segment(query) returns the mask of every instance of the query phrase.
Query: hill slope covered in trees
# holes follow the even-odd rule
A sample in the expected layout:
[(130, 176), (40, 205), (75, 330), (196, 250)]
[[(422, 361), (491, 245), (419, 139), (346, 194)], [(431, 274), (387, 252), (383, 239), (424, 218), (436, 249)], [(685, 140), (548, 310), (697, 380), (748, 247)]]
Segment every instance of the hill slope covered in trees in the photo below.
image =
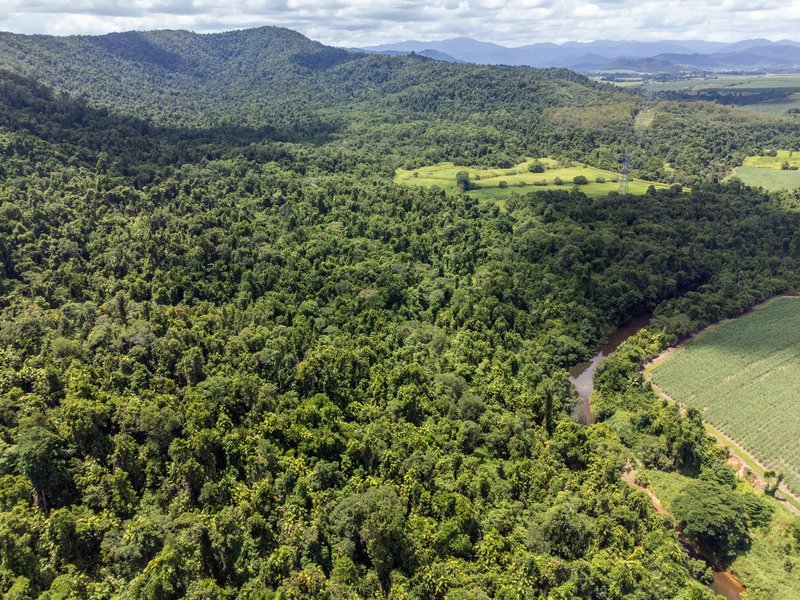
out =
[(256, 29), (204, 35), (183, 31), (126, 32), (99, 36), (26, 36), (0, 32), (0, 66), (70, 94), (84, 96), (91, 105), (172, 127), (210, 128), (224, 125), (279, 132), (283, 139), (301, 138), (341, 149), (358, 148), (382, 157), (382, 173), (389, 174), (399, 166), (420, 166), (451, 160), (487, 166), (514, 165), (527, 156), (565, 157), (608, 169), (617, 169), (622, 155), (633, 148), (632, 167), (640, 177), (692, 185), (709, 176), (722, 177), (747, 156), (757, 154), (765, 147), (789, 147), (796, 142), (800, 126), (796, 121), (754, 115), (708, 103), (661, 103), (655, 106), (645, 135), (633, 131), (641, 100), (636, 94), (597, 84), (566, 69), (539, 69), (447, 63), (418, 56), (377, 56), (349, 52), (316, 43), (289, 29), (266, 27)]
[[(584, 428), (571, 420), (575, 398), (564, 367), (588, 356), (609, 330), (632, 315), (656, 309), (660, 344), (763, 297), (797, 286), (800, 220), (791, 196), (775, 197), (735, 184), (703, 183), (692, 191), (590, 199), (575, 191), (512, 197), (504, 209), (459, 195), (394, 186), (383, 176), (397, 161), (422, 160), (425, 152), (491, 161), (540, 143), (578, 156), (597, 151), (593, 125), (577, 126), (588, 113), (626, 115), (607, 143), (624, 147), (637, 100), (565, 72), (449, 65), (420, 58), (366, 57), (330, 51), (282, 29), (213, 36), (163, 32), (97, 39), (4, 37), (3, 63), (86, 94), (88, 102), (50, 89), (19, 74), (0, 74), (0, 591), (12, 598), (328, 598), (388, 596), (394, 598), (709, 598), (706, 566), (685, 554), (672, 528), (618, 474), (633, 457), (645, 455), (650, 466), (729, 484), (721, 457), (703, 434), (700, 420), (643, 398), (644, 386), (627, 363), (605, 369), (603, 411), (617, 420)], [(198, 90), (194, 85), (229, 68), (237, 51), (272, 77), (275, 90), (247, 92), (255, 72)], [(760, 498), (748, 498), (747, 511), (739, 511), (742, 539), (764, 524)], [(116, 92), (110, 86), (112, 70), (137, 62)], [(206, 44), (208, 55), (192, 64), (187, 45)], [(275, 36), (254, 62), (251, 40)], [(747, 140), (757, 129), (719, 120)], [(159, 106), (154, 94), (175, 92), (177, 105)], [(306, 95), (305, 103), (281, 116), (282, 103)], [(505, 139), (525, 113), (531, 128)], [(786, 552), (797, 554), (788, 530)], [(674, 102), (671, 114), (689, 110)]]

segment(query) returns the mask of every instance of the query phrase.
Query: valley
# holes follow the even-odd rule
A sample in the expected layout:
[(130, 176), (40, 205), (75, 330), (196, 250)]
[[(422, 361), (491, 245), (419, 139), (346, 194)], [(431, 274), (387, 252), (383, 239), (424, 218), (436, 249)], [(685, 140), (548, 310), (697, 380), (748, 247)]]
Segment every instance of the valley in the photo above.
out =
[[(21, 600), (67, 598), (188, 600), (566, 598), (714, 600), (712, 564), (739, 577), (746, 599), (794, 600), (800, 557), (800, 520), (763, 491), (740, 479), (703, 420), (714, 423), (797, 485), (791, 399), (797, 307), (786, 297), (698, 337), (653, 372), (656, 381), (687, 406), (684, 410), (655, 393), (644, 372), (648, 361), (698, 331), (800, 288), (800, 197), (793, 187), (770, 192), (734, 168), (794, 174), (800, 123), (790, 115), (759, 113), (718, 102), (649, 94), (599, 82), (573, 70), (452, 61), (440, 54), (380, 53), (327, 46), (283, 26), (201, 33), (172, 29), (61, 36), (0, 32), (0, 596)], [(652, 43), (638, 53), (679, 49), (718, 54), (737, 45)], [(663, 503), (661, 511), (630, 480), (630, 467)], [(756, 39), (754, 55), (783, 53), (785, 45)], [(685, 548), (701, 547), (707, 563)]]

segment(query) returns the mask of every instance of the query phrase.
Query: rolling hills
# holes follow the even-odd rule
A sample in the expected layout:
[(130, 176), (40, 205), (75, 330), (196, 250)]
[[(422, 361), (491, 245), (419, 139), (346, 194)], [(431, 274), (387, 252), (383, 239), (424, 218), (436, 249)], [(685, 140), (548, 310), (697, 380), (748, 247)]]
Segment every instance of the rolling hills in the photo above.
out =
[(370, 52), (405, 52), (431, 50), (442, 52), (458, 60), (487, 64), (525, 65), (536, 67), (564, 67), (584, 72), (621, 70), (646, 72), (675, 72), (685, 70), (709, 70), (796, 69), (800, 67), (799, 43), (791, 40), (772, 41), (764, 39), (745, 40), (730, 44), (699, 41), (680, 41), (670, 40), (651, 42), (602, 40), (588, 43), (567, 42), (562, 44), (542, 43), (511, 47), (464, 38), (454, 38), (440, 41), (406, 41), (364, 48)]
[(265, 27), (256, 29), (204, 35), (183, 31), (130, 32), (97, 36), (47, 37), (0, 33), (0, 67), (86, 102), (86, 106), (141, 120), (153, 126), (193, 135), (237, 131), (241, 139), (307, 142), (328, 147), (332, 151), (372, 163), (372, 171), (389, 178), (397, 167), (413, 168), (449, 161), (488, 167), (509, 167), (529, 156), (551, 156), (580, 161), (600, 169), (618, 170), (620, 158), (636, 144), (630, 166), (639, 178), (692, 186), (708, 176), (722, 177), (748, 155), (758, 154), (763, 146), (790, 147), (800, 123), (740, 113), (709, 103), (663, 102), (653, 108), (646, 135), (638, 142), (633, 127), (642, 99), (640, 93), (600, 84), (569, 70), (493, 66), (444, 62), (417, 55), (397, 56), (357, 53), (325, 46), (287, 29)]
[[(709, 103), (653, 102), (642, 112), (642, 97), (563, 70), (450, 63), (419, 56), (376, 56), (323, 46), (287, 29), (265, 28), (209, 35), (167, 30), (69, 38), (0, 34), (0, 498), (0, 594), (10, 598), (180, 599), (515, 598), (522, 594), (554, 598), (712, 598), (708, 564), (686, 555), (672, 525), (654, 513), (648, 499), (619, 478), (631, 462), (699, 479), (738, 509), (731, 520), (743, 542), (770, 528), (790, 569), (800, 558), (787, 519), (773, 520), (762, 498), (741, 490), (698, 420), (658, 401), (639, 378), (635, 362), (672, 339), (761, 298), (798, 285), (800, 214), (782, 197), (713, 180), (729, 163), (764, 146), (787, 147), (798, 131), (788, 122)], [(642, 313), (654, 313), (654, 327), (600, 370), (597, 425), (573, 422), (574, 394), (565, 367), (588, 357), (616, 325)], [(465, 194), (394, 183), (395, 173), (430, 175), (446, 160), (442, 177), (481, 176), (487, 193), (549, 177), (555, 189), (506, 197), (502, 206)], [(664, 179), (696, 179), (694, 188), (655, 186), (645, 194), (583, 194), (619, 168), (619, 157), (633, 146), (632, 169)], [(545, 173), (511, 172), (525, 156), (541, 156)], [(571, 178), (575, 186), (555, 186), (555, 176)]]

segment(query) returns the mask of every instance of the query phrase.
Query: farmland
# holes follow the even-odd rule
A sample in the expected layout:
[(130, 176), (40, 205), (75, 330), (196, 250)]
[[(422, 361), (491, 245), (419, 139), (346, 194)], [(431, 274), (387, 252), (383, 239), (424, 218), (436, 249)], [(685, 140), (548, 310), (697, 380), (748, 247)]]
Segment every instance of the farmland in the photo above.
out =
[[(768, 155), (751, 156), (746, 158), (742, 166), (736, 168), (730, 177), (737, 177), (747, 184), (756, 187), (761, 187), (770, 191), (800, 188), (800, 153), (787, 150), (781, 150), (776, 152), (774, 156)], [(781, 168), (784, 164), (790, 167), (789, 169)]]
[(793, 109), (800, 109), (800, 73), (782, 73), (780, 74), (722, 75), (707, 77), (696, 77), (667, 81), (638, 80), (623, 81), (617, 84), (623, 87), (645, 86), (653, 92), (676, 92), (702, 99), (716, 100), (721, 99), (751, 111), (773, 114), (784, 114)]
[[(558, 189), (571, 189), (574, 184), (574, 178), (581, 176), (586, 177), (587, 183), (579, 186), (582, 192), (591, 196), (602, 196), (619, 190), (619, 173), (579, 164), (565, 166), (552, 158), (528, 159), (512, 168), (481, 169), (456, 165), (447, 162), (412, 170), (397, 169), (394, 183), (427, 187), (437, 186), (449, 193), (456, 191), (456, 177), (459, 172), (467, 172), (471, 188), (465, 193), (482, 200), (501, 200), (509, 197), (514, 193), (524, 194), (529, 192)], [(665, 184), (634, 179), (630, 179), (628, 192), (634, 194), (644, 194), (651, 185), (657, 188), (668, 188)], [(538, 160), (545, 168), (544, 172), (538, 173), (530, 172), (529, 165)]]
[(800, 387), (800, 298), (780, 297), (758, 308), (748, 315), (721, 324), (702, 333), (652, 369), (652, 381), (678, 402), (700, 410), (704, 419), (725, 433), (767, 467), (785, 474), (787, 484), (796, 493), (800, 488), (800, 438), (797, 434), (800, 429), (800, 403), (796, 392)]

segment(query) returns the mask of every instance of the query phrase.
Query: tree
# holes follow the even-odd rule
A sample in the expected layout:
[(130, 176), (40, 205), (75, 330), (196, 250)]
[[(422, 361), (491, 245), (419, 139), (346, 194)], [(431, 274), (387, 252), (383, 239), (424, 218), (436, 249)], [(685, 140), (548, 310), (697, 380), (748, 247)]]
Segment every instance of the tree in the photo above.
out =
[(403, 529), (404, 515), (403, 503), (392, 487), (382, 486), (370, 489), (363, 493), (349, 496), (340, 503), (332, 517), (333, 523), (340, 536), (350, 542), (350, 553), (356, 556), (361, 552), (365, 552), (376, 571), (383, 589), (388, 592), (389, 582), (389, 573), (393, 567), (403, 564), (405, 557), (405, 537)]
[(544, 173), (546, 169), (543, 163), (537, 159), (530, 163), (528, 167), (529, 172), (534, 173)]
[(461, 192), (465, 192), (471, 189), (471, 184), (468, 171), (459, 171), (456, 175), (456, 189)]
[(573, 178), (573, 183), (576, 185), (587, 185), (589, 182), (587, 177), (583, 175), (578, 175)]
[(67, 468), (64, 443), (55, 433), (40, 425), (34, 425), (25, 428), (20, 432), (17, 443), (17, 462), (20, 472), (30, 480), (34, 487), (38, 504), (47, 512), (58, 499), (68, 493), (71, 483)]
[(195, 385), (203, 379), (205, 373), (203, 353), (201, 349), (195, 346), (186, 351), (181, 360), (181, 369), (187, 385)]
[(747, 547), (750, 541), (746, 508), (740, 496), (731, 490), (709, 481), (696, 480), (688, 484), (673, 502), (673, 511), (681, 529), (702, 551), (715, 560), (723, 564), (727, 563), (740, 551)]
[(591, 540), (593, 523), (590, 517), (580, 511), (575, 501), (568, 501), (553, 508), (546, 514), (543, 524), (543, 533), (548, 542), (548, 546), (557, 556), (569, 560), (573, 560), (583, 555), (587, 544)]

